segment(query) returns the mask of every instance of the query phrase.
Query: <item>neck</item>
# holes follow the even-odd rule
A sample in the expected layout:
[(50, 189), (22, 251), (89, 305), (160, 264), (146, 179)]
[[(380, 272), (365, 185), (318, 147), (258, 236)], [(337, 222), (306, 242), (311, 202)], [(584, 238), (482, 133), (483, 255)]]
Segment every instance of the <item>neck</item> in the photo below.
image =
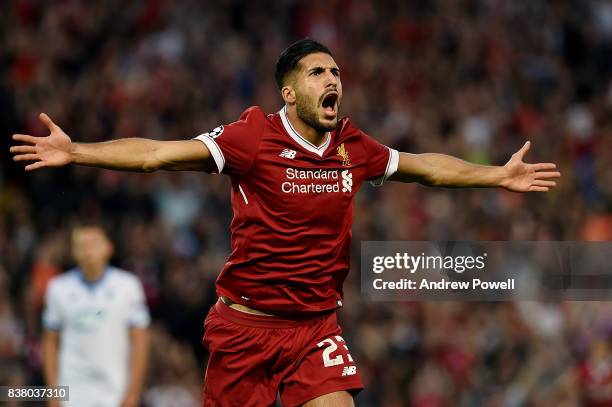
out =
[(312, 144), (318, 147), (324, 142), (327, 132), (319, 132), (315, 129), (302, 120), (298, 115), (295, 106), (287, 107), (287, 116), (289, 121), (293, 127), (303, 138), (307, 140)]
[(87, 267), (81, 266), (80, 268), (82, 272), (83, 276), (85, 280), (91, 283), (95, 282), (101, 278), (107, 266), (103, 265), (99, 265), (101, 266), (91, 266)]

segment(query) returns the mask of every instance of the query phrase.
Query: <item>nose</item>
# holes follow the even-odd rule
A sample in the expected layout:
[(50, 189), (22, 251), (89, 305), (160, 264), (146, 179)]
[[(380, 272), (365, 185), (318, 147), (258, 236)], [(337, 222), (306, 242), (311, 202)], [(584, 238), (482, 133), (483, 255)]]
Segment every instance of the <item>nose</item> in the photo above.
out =
[(326, 70), (326, 81), (325, 83), (326, 87), (330, 85), (337, 86), (338, 80), (338, 78), (333, 74), (331, 70)]

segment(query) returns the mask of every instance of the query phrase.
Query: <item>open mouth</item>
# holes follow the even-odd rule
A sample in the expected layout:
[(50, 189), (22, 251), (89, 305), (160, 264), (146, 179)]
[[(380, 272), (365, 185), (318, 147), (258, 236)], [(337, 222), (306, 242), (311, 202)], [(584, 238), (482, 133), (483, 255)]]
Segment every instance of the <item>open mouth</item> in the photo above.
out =
[(322, 103), (322, 107), (324, 112), (326, 116), (328, 116), (332, 117), (336, 115), (337, 110), (337, 106), (338, 94), (335, 92), (331, 92), (324, 96)]

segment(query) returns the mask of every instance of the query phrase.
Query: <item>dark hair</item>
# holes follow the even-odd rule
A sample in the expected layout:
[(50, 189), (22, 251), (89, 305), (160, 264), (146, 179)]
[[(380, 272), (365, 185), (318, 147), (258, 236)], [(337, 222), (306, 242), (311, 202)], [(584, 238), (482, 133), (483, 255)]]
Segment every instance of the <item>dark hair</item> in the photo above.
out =
[(292, 44), (282, 52), (276, 64), (275, 75), (275, 79), (278, 87), (282, 90), (286, 76), (290, 73), (295, 70), (300, 60), (307, 55), (315, 53), (325, 53), (332, 56), (330, 50), (324, 45), (316, 41), (309, 38), (305, 38)]

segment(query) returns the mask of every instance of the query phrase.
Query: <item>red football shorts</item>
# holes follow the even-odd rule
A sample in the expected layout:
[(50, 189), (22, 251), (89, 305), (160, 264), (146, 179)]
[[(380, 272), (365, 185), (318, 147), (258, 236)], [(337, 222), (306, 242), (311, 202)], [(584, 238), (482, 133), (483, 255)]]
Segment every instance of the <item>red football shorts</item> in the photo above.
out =
[(279, 391), (284, 406), (299, 406), (308, 401), (325, 394), (345, 390), (355, 394), (364, 388), (357, 368), (341, 335), (341, 329), (337, 323), (335, 310), (312, 318), (286, 319), (274, 316), (264, 316), (245, 313), (231, 308), (219, 300), (206, 316), (203, 342), (210, 354), (205, 378), (203, 406), (208, 407), (216, 406), (227, 407), (251, 407), (274, 406)]

